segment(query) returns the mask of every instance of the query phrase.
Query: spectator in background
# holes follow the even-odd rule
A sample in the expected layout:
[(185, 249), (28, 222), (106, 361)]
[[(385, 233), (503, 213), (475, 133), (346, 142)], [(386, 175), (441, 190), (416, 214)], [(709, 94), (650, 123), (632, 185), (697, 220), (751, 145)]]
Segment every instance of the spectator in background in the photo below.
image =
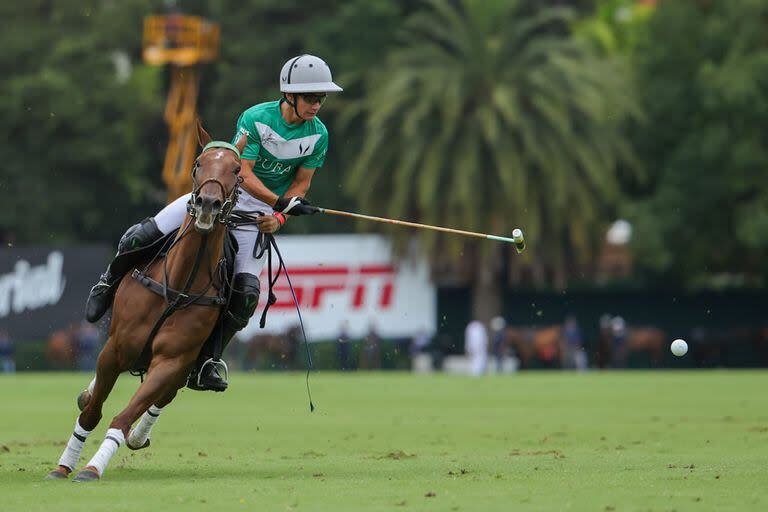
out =
[(342, 371), (348, 371), (351, 369), (350, 364), (350, 341), (348, 329), (349, 325), (348, 321), (344, 320), (342, 324), (337, 338), (336, 347), (336, 351), (339, 368)]
[(243, 359), (243, 369), (246, 371), (261, 370), (265, 359), (263, 347), (267, 345), (267, 340), (271, 335), (259, 333), (255, 335), (245, 341), (245, 347)]
[(470, 374), (476, 376), (482, 375), (486, 369), (488, 357), (488, 335), (484, 324), (477, 320), (473, 320), (467, 326), (465, 330), (465, 356), (469, 359), (470, 369)]
[(433, 363), (433, 369), (437, 371), (442, 371), (446, 355), (454, 352), (457, 346), (457, 344), (452, 335), (446, 332), (440, 332), (436, 334), (432, 347), (431, 352)]
[(371, 323), (370, 325), (368, 334), (366, 335), (362, 349), (360, 353), (360, 360), (359, 369), (381, 369), (381, 339), (376, 330), (375, 324)]
[(410, 366), (413, 371), (420, 372), (428, 372), (434, 370), (434, 359), (429, 353), (430, 347), (432, 343), (432, 337), (427, 329), (422, 326), (416, 332), (410, 341)]
[(98, 352), (100, 341), (100, 335), (96, 326), (84, 320), (74, 334), (74, 340), (76, 347), (77, 366), (80, 371), (95, 371)]
[(394, 358), (395, 368), (400, 369), (404, 369), (410, 367), (412, 338), (406, 336), (402, 336), (393, 339), (394, 345)]
[(611, 321), (610, 325), (612, 337), (612, 364), (614, 368), (622, 368), (625, 366), (626, 358), (626, 340), (627, 336), (626, 329), (626, 324), (624, 320), (621, 316), (616, 316)]
[(567, 315), (563, 328), (564, 354), (563, 367), (583, 371), (587, 369), (587, 359), (583, 344), (583, 339), (580, 327), (576, 318), (574, 315)]
[(13, 341), (7, 331), (3, 330), (0, 330), (0, 364), (3, 373), (15, 373), (16, 368), (15, 357), (15, 349)]
[(303, 338), (300, 324), (293, 324), (286, 332), (284, 338), (284, 344), (282, 352), (280, 356), (283, 362), (283, 369), (292, 370), (296, 370), (298, 367), (298, 351)]
[(74, 368), (76, 359), (76, 354), (74, 336), (76, 329), (75, 324), (71, 326), (52, 332), (49, 338), (47, 348), (47, 357), (49, 365), (52, 369), (65, 369), (70, 370)]
[(427, 351), (432, 339), (427, 329), (422, 327), (418, 330), (414, 336), (411, 341), (411, 348), (410, 346), (411, 357), (421, 354)]
[(503, 370), (503, 360), (506, 354), (506, 322), (504, 318), (500, 316), (497, 316), (492, 319), (490, 323), (491, 330), (492, 350), (496, 363), (496, 369), (497, 373), (501, 373)]
[(611, 359), (613, 340), (613, 336), (611, 328), (611, 318), (609, 314), (604, 314), (600, 317), (599, 324), (599, 330), (596, 356), (597, 366), (602, 369), (607, 367), (611, 364)]

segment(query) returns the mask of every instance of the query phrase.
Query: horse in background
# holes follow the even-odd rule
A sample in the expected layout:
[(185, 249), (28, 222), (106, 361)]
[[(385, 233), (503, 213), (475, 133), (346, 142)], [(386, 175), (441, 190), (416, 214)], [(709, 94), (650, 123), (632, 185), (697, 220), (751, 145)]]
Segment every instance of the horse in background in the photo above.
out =
[(644, 354), (648, 356), (650, 363), (652, 367), (658, 367), (662, 365), (666, 344), (666, 335), (664, 331), (656, 327), (644, 326), (640, 327), (628, 328), (627, 333), (626, 342), (623, 353), (619, 352), (619, 361), (622, 366), (626, 366), (627, 358), (633, 354)]
[[(226, 233), (225, 222), (236, 200), (239, 186), (240, 154), (247, 142), (244, 134), (235, 145), (213, 141), (198, 121), (198, 141), (204, 149), (196, 160), (193, 172), (193, 192), (187, 217), (164, 257), (152, 261), (142, 276), (162, 285), (162, 293), (153, 291), (129, 273), (120, 283), (115, 295), (108, 339), (98, 358), (95, 379), (78, 400), (82, 411), (56, 469), (48, 474), (47, 479), (66, 479), (78, 463), (85, 440), (101, 420), (103, 405), (120, 374), (144, 363), (147, 375), (125, 408), (113, 418), (101, 447), (73, 481), (83, 482), (99, 480), (109, 461), (123, 442), (135, 450), (149, 445), (149, 433), (162, 408), (169, 404), (183, 386), (204, 343), (216, 325), (225, 300), (221, 273)], [(131, 431), (132, 425), (140, 418), (139, 424)]]
[(298, 352), (299, 342), (297, 337), (292, 336), (291, 330), (284, 334), (260, 334), (252, 336), (247, 342), (242, 343), (243, 356), (244, 370), (263, 369), (297, 370), (299, 366), (298, 359)]
[[(564, 366), (564, 360), (567, 350), (563, 326), (558, 324), (541, 327), (507, 327), (505, 333), (505, 343), (506, 351), (512, 351), (519, 360), (521, 369), (534, 368), (559, 368)], [(598, 339), (596, 349), (606, 353), (597, 362), (600, 367), (604, 367), (605, 362), (611, 362), (613, 367), (624, 367), (629, 357), (636, 354), (646, 354), (652, 366), (659, 366), (663, 363), (666, 335), (663, 330), (655, 327), (632, 327), (626, 329), (619, 343), (610, 338), (606, 340)]]

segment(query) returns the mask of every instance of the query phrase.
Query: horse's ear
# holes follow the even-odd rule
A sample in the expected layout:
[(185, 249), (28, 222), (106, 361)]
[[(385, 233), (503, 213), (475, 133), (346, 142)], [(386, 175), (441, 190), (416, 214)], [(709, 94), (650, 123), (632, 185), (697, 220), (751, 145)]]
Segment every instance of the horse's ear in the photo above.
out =
[(205, 146), (212, 141), (211, 137), (208, 133), (203, 127), (200, 118), (196, 118), (197, 132), (198, 142), (201, 148)]
[(247, 134), (245, 133), (241, 133), (241, 134), (237, 141), (235, 145), (241, 154), (242, 154), (245, 147), (247, 143)]

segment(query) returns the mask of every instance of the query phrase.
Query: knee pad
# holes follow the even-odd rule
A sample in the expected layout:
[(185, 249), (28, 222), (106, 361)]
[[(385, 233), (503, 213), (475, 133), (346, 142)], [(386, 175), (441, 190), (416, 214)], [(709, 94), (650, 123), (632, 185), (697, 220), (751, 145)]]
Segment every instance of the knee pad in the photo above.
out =
[(255, 311), (258, 301), (260, 293), (260, 283), (258, 277), (252, 274), (246, 273), (239, 273), (234, 276), (233, 283), (233, 288), (227, 316), (237, 330), (244, 328)]
[(138, 224), (131, 226), (122, 237), (118, 245), (118, 253), (123, 253), (143, 248), (153, 243), (161, 238), (163, 234), (158, 228), (153, 218), (146, 218)]

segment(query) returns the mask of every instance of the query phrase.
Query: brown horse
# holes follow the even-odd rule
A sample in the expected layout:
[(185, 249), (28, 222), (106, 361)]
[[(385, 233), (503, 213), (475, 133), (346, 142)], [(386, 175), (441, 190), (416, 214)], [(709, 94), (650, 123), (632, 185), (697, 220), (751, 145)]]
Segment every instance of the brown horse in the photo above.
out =
[(551, 367), (559, 367), (564, 349), (564, 344), (561, 325), (551, 325), (546, 327), (536, 328), (514, 327), (510, 326), (506, 328), (504, 342), (505, 351), (510, 348), (519, 360), (521, 369), (531, 368), (532, 366)]
[(636, 327), (627, 329), (626, 345), (617, 353), (619, 366), (625, 366), (629, 355), (637, 353), (643, 353), (647, 355), (653, 368), (662, 365), (664, 353), (667, 344), (666, 340), (667, 336), (661, 329), (654, 327)]
[[(102, 407), (120, 374), (133, 368), (139, 359), (148, 359), (146, 376), (127, 406), (111, 422), (104, 442), (86, 467), (79, 472), (74, 481), (84, 482), (100, 479), (110, 459), (125, 440), (130, 448), (136, 449), (148, 446), (149, 432), (161, 409), (173, 400), (178, 390), (183, 386), (202, 347), (217, 322), (221, 305), (222, 293), (214, 297), (212, 293), (223, 288), (218, 276), (226, 232), (224, 223), (236, 201), (239, 184), (240, 154), (246, 143), (246, 135), (241, 136), (236, 145), (213, 141), (198, 122), (198, 142), (205, 148), (196, 160), (193, 172), (193, 192), (187, 217), (163, 260), (152, 262), (143, 275), (124, 278), (116, 292), (108, 339), (98, 358), (95, 380), (77, 401), (83, 408), (56, 470), (48, 474), (47, 479), (66, 479), (76, 466), (86, 438), (98, 424), (102, 415)], [(155, 293), (138, 280), (144, 276), (162, 285), (162, 293)], [(139, 424), (131, 432), (131, 426), (141, 417)]]

